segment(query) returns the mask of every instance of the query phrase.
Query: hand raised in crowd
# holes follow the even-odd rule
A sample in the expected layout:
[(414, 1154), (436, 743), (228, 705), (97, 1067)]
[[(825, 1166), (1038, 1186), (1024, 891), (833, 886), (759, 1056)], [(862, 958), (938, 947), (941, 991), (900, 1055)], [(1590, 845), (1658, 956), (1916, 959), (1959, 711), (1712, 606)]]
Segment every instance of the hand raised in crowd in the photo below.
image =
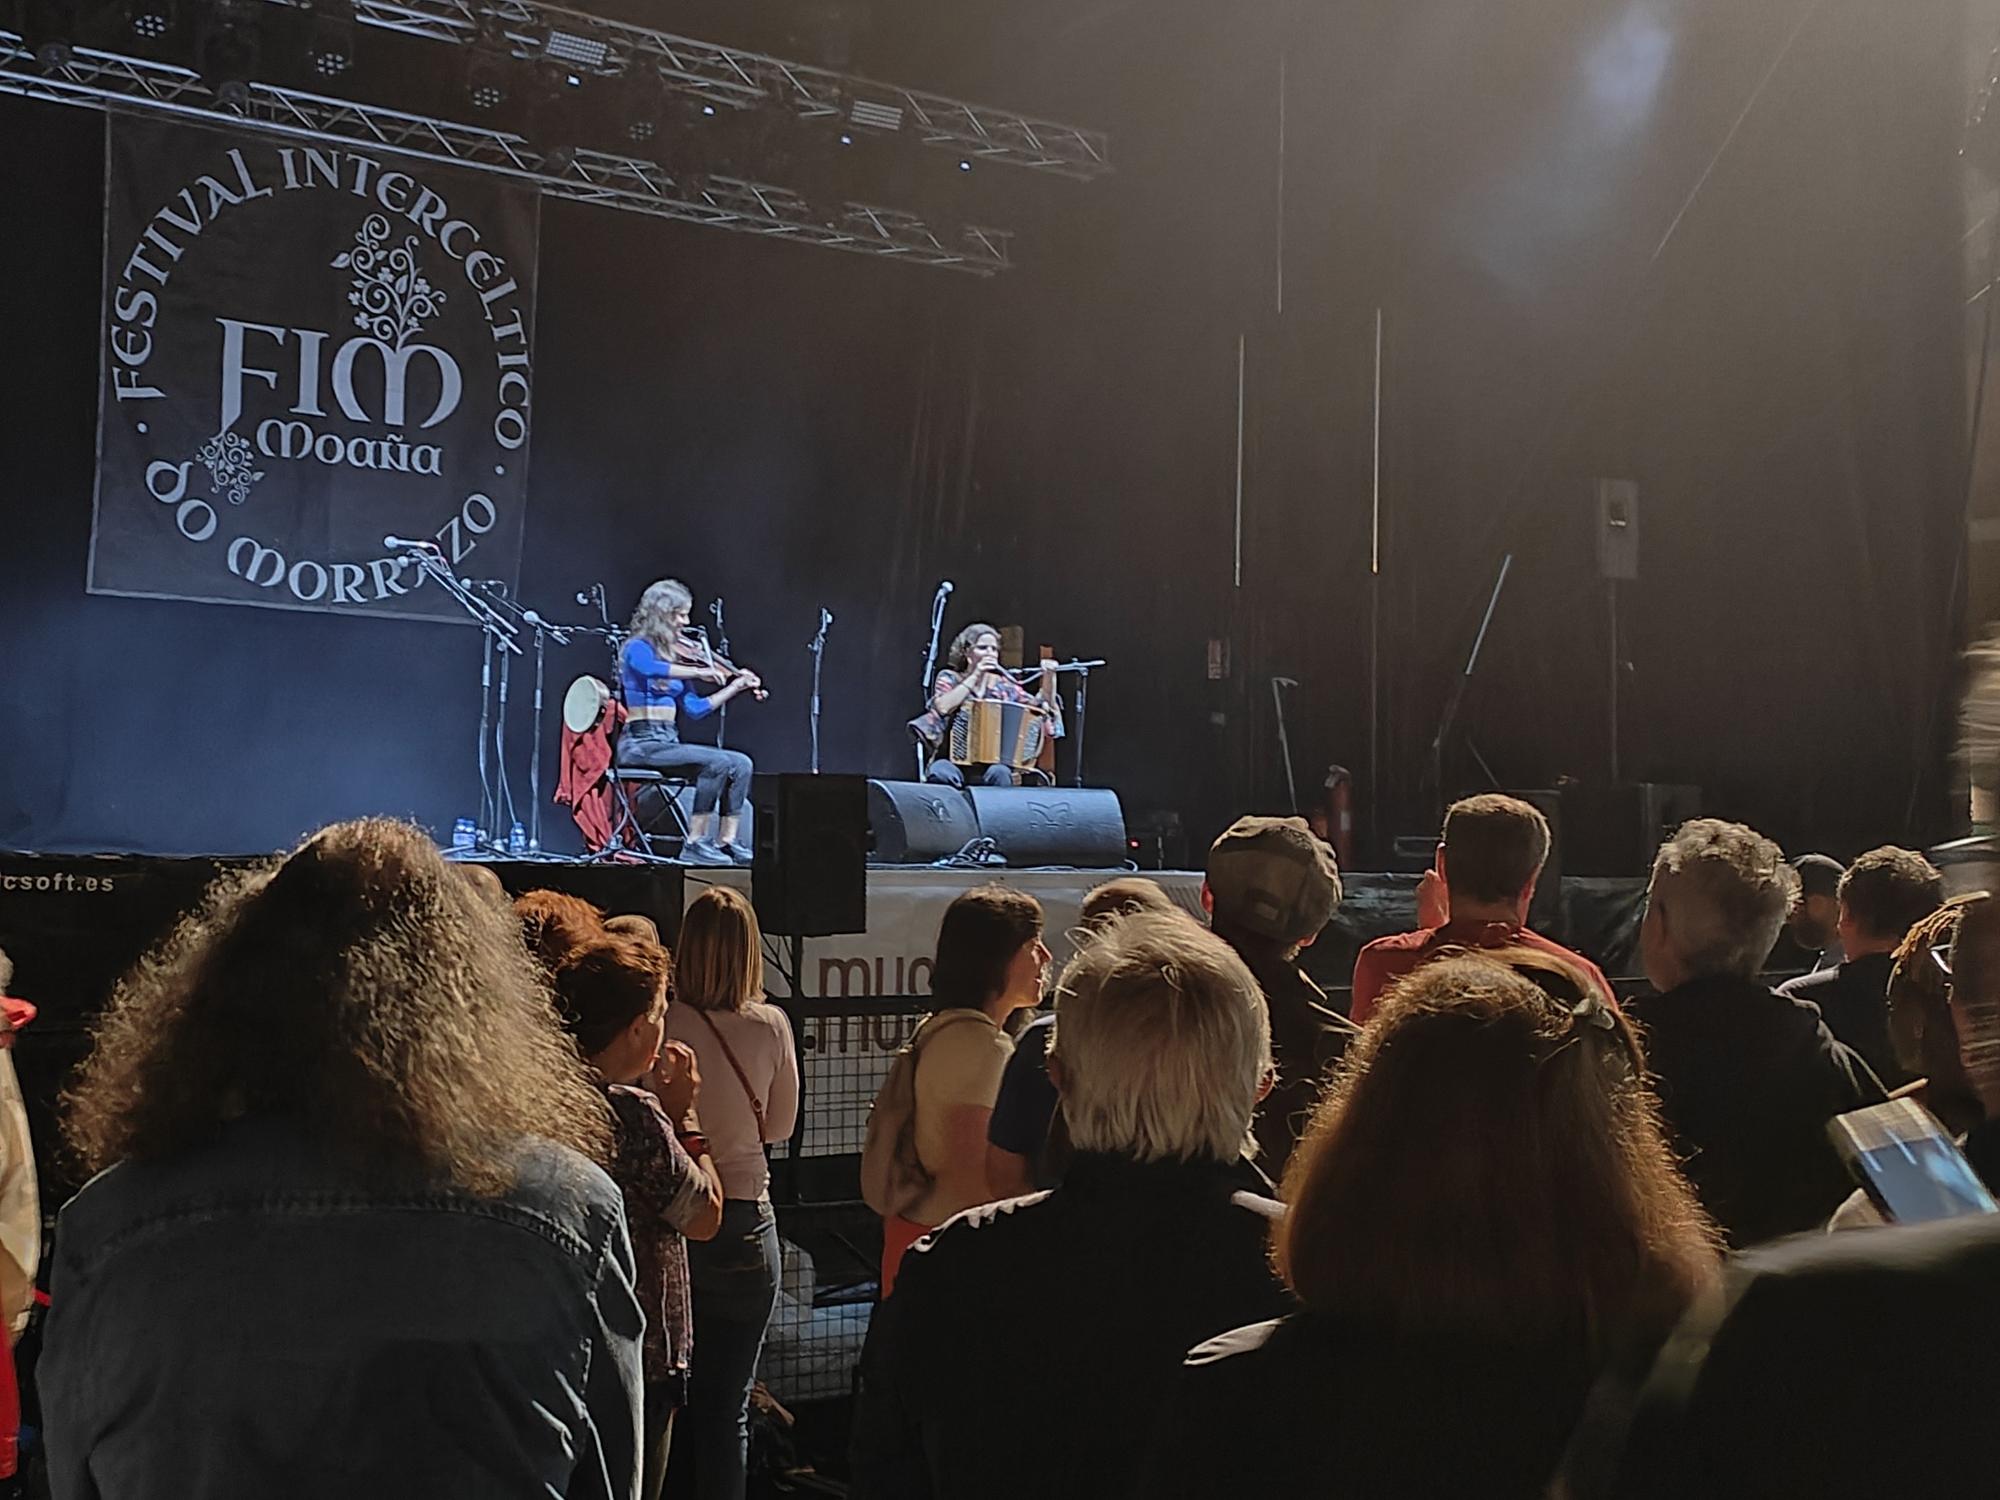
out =
[(695, 1111), (701, 1083), (696, 1055), (686, 1043), (668, 1040), (643, 1082), (659, 1101), (666, 1115), (678, 1125)]

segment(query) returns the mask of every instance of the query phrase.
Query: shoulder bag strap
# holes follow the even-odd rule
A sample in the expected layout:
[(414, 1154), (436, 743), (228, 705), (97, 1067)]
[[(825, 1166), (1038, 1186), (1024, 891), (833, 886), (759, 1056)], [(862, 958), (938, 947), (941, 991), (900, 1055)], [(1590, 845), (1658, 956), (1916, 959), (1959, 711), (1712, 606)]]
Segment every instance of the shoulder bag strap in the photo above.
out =
[(765, 1132), (765, 1113), (764, 1106), (736, 1055), (708, 1013), (699, 1007), (691, 1007), (703, 1020), (720, 1046), (746, 1095), (758, 1129), (760, 1146)]

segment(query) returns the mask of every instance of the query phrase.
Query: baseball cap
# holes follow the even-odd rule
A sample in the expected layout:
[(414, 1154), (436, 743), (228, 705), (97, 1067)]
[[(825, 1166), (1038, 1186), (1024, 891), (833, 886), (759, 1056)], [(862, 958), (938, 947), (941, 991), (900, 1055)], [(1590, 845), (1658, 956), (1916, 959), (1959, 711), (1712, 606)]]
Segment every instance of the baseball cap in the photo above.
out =
[(1217, 916), (1234, 928), (1283, 943), (1299, 943), (1318, 934), (1340, 903), (1342, 891), (1333, 848), (1313, 834), (1303, 818), (1241, 817), (1215, 841), (1208, 854), (1206, 874)]

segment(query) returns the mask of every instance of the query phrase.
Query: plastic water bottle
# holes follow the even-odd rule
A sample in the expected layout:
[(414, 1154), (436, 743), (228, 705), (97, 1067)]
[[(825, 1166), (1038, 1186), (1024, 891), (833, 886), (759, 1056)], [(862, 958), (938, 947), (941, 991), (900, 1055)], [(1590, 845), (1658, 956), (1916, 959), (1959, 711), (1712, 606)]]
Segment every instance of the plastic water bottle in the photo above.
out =
[(474, 820), (468, 817), (459, 817), (454, 824), (452, 839), (452, 850), (457, 851), (470, 851), (476, 847), (476, 830)]
[(510, 855), (519, 856), (525, 854), (527, 845), (526, 832), (523, 823), (517, 820), (512, 823), (507, 842), (507, 849)]

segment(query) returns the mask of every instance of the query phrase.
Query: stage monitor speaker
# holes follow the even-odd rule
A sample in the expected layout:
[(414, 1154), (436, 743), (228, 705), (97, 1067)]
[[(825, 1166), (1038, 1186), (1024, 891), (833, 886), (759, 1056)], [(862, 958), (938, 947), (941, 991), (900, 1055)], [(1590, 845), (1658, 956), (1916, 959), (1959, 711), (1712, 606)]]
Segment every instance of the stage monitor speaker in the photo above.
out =
[(858, 933), (866, 931), (866, 872), (868, 833), (868, 798), (864, 779), (855, 775), (759, 774), (753, 778), (752, 800), (757, 815), (751, 900), (766, 934), (808, 937)]
[(1660, 844), (1684, 822), (1701, 815), (1701, 795), (1699, 787), (1664, 783), (1623, 783), (1616, 785), (1574, 785), (1563, 788), (1564, 869), (1566, 874), (1588, 876), (1633, 876), (1648, 874)]
[(867, 782), (868, 821), (872, 840), (871, 861), (878, 864), (927, 864), (956, 855), (981, 835), (977, 815), (967, 791), (931, 782), (888, 781), (872, 779)]
[(1639, 498), (1637, 482), (1628, 480), (1598, 479), (1597, 484), (1598, 526), (1597, 541), (1601, 577), (1613, 580), (1636, 580), (1638, 576), (1638, 542)]
[(974, 786), (969, 789), (978, 819), (980, 836), (991, 839), (1009, 867), (1056, 866), (1105, 869), (1124, 866), (1128, 857), (1124, 817), (1116, 792), (1103, 788), (993, 788)]

